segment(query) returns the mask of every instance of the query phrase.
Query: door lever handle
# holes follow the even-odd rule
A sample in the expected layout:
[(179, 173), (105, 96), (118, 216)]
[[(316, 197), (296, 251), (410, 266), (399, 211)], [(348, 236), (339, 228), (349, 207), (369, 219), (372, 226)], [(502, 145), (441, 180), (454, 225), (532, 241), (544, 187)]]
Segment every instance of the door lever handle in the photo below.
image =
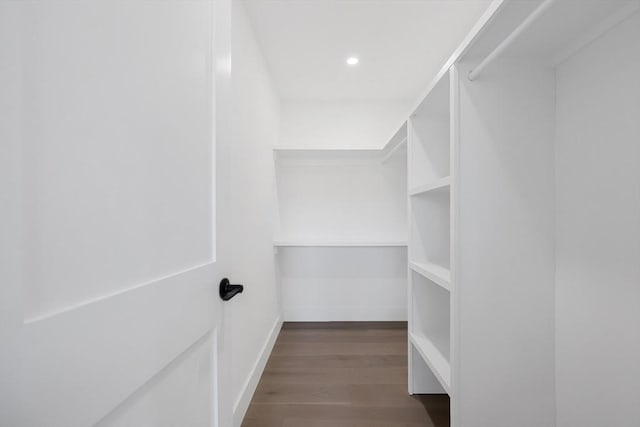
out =
[(228, 278), (223, 278), (220, 283), (219, 288), (219, 294), (221, 299), (225, 301), (229, 300), (238, 294), (243, 292), (244, 288), (242, 284), (231, 284)]

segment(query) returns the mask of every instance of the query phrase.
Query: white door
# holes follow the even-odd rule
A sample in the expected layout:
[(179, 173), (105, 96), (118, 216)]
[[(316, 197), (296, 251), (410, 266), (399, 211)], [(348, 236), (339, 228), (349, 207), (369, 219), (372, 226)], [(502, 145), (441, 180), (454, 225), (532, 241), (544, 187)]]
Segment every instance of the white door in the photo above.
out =
[(1, 1), (0, 11), (0, 425), (38, 427), (107, 426), (164, 427), (230, 426), (228, 335), (224, 326), (224, 305), (218, 295), (218, 283), (228, 270), (226, 192), (230, 55), (230, 0), (193, 0)]

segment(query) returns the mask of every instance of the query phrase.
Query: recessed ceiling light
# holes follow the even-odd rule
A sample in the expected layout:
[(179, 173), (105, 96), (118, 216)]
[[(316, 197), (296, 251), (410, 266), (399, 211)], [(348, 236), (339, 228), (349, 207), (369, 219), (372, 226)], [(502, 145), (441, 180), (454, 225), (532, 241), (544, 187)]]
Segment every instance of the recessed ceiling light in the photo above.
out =
[(355, 57), (349, 57), (346, 61), (347, 64), (351, 66), (354, 66), (358, 64), (359, 62), (359, 58)]

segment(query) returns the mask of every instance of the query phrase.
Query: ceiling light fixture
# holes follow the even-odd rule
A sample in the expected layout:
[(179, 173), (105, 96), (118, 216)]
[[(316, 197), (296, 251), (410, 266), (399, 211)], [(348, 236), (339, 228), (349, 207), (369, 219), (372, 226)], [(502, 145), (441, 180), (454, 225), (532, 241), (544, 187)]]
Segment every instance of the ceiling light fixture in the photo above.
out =
[(356, 57), (349, 57), (346, 61), (346, 63), (350, 66), (354, 66), (358, 64), (359, 63), (359, 59)]

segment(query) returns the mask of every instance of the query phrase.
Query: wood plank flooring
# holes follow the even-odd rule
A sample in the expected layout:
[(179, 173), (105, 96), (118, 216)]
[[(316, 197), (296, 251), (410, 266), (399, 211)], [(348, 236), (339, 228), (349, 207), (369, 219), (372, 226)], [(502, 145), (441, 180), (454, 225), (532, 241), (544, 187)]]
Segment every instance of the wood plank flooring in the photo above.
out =
[(411, 396), (407, 395), (407, 337), (406, 322), (334, 322), (330, 323), (285, 323), (281, 331), (241, 427), (449, 427), (449, 398), (445, 395)]

